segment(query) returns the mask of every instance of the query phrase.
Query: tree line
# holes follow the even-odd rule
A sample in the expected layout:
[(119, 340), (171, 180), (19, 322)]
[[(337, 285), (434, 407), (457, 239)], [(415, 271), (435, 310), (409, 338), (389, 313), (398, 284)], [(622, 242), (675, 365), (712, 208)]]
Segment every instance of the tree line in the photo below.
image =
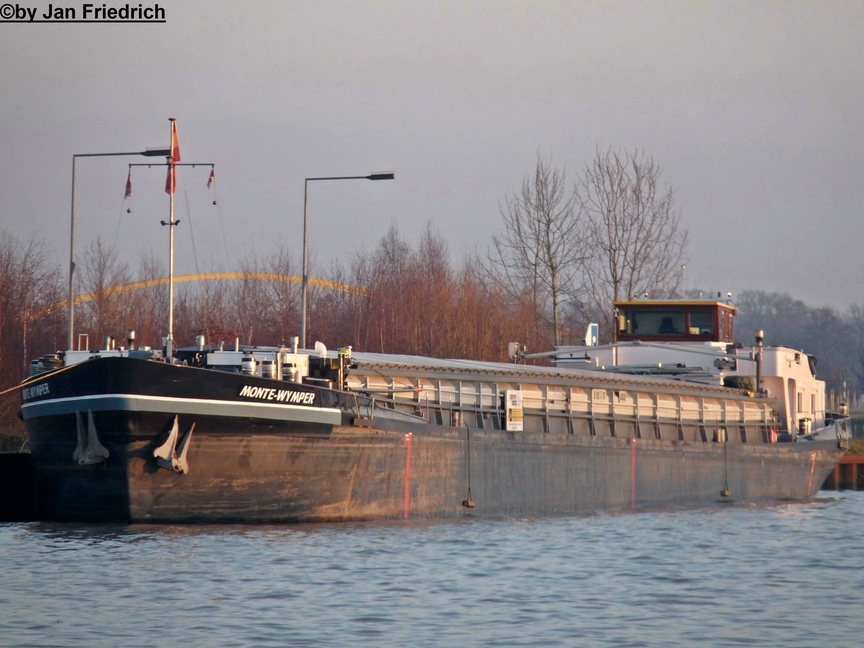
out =
[[(601, 322), (601, 342), (610, 339), (611, 301), (631, 296), (670, 297), (680, 294), (680, 268), (688, 238), (674, 205), (674, 191), (661, 183), (662, 168), (642, 152), (603, 150), (570, 182), (565, 171), (540, 155), (518, 191), (501, 199), (502, 225), (486, 250), (454, 262), (443, 239), (430, 225), (416, 243), (407, 240), (393, 225), (373, 248), (336, 261), (327, 271), (312, 270), (312, 275), (354, 287), (349, 292), (310, 286), (308, 297), (308, 343), (320, 340), (332, 348), (348, 345), (360, 351), (506, 361), (508, 342), (518, 341), (530, 351), (550, 350), (554, 344), (579, 344), (589, 321)], [(268, 255), (249, 255), (237, 265), (238, 279), (175, 285), (175, 345), (192, 345), (199, 334), (211, 343), (262, 345), (285, 344), (300, 331), (300, 285), (275, 278), (300, 275), (300, 263), (282, 246)], [(3, 231), (0, 235), (0, 389), (10, 388), (26, 377), (31, 359), (66, 347), (68, 323), (65, 303), (68, 277), (48, 254), (38, 235), (22, 241)], [(864, 307), (853, 306), (844, 314), (830, 308), (811, 308), (787, 295), (751, 291), (740, 294), (737, 338), (748, 347), (755, 329), (765, 329), (767, 343), (801, 348), (819, 356), (820, 376), (839, 392), (844, 384), (856, 394), (864, 385)], [(107, 335), (124, 344), (127, 330), (136, 330), (137, 344), (160, 348), (167, 327), (168, 287), (152, 286), (132, 291), (116, 291), (117, 286), (163, 277), (165, 271), (152, 255), (139, 260), (135, 267), (97, 237), (80, 256), (79, 294), (90, 293), (93, 299), (76, 307), (76, 333), (87, 334), (90, 348), (99, 348)], [(0, 429), (17, 429), (18, 395), (13, 393), (0, 400)]]

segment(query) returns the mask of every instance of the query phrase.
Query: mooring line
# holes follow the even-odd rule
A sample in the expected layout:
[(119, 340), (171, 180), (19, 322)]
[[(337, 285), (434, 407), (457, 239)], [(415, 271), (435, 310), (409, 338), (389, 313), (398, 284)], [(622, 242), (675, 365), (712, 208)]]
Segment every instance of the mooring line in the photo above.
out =
[(471, 485), (471, 457), (470, 426), (466, 425), (466, 461), (467, 483), (467, 498), (462, 501), (462, 506), (466, 508), (474, 508), (475, 505), (472, 498)]
[(21, 383), (6, 390), (0, 391), (0, 397), (14, 391), (22, 389), (35, 382), (43, 378), (52, 377), (68, 370), (75, 365), (70, 365), (46, 374), (38, 374), (35, 376), (30, 376)]
[(406, 448), (405, 486), (404, 499), (404, 508), (403, 515), (404, 519), (409, 519), (410, 497), (410, 481), (411, 467), (412, 445), (413, 433), (408, 433), (404, 435), (404, 444)]
[(636, 461), (637, 455), (636, 440), (634, 437), (631, 441), (631, 510), (636, 511)]
[(810, 497), (812, 492), (812, 485), (815, 468), (815, 465), (817, 456), (817, 452), (811, 452), (811, 468), (809, 480), (808, 485), (807, 497)]

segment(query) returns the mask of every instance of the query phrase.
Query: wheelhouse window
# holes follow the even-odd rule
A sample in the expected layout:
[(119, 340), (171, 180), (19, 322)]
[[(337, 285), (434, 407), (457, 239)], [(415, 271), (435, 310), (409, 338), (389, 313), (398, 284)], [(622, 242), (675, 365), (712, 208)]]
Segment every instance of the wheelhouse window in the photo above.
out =
[(715, 332), (714, 323), (714, 313), (709, 311), (691, 311), (689, 314), (689, 322), (688, 333), (691, 335), (708, 335), (713, 336)]
[(624, 311), (625, 328), (623, 332), (634, 335), (654, 336), (663, 335), (683, 335), (685, 331), (685, 312), (681, 310), (649, 310), (629, 309)]

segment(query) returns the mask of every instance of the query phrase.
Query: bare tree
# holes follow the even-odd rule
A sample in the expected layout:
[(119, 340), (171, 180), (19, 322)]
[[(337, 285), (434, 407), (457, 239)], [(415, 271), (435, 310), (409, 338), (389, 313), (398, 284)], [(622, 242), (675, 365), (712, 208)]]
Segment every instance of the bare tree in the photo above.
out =
[(350, 301), (347, 318), (350, 323), (347, 337), (352, 340), (357, 349), (373, 349), (370, 340), (372, 328), (371, 324), (373, 308), (374, 283), (373, 276), (374, 261), (371, 255), (364, 251), (357, 251), (351, 263), (349, 272), (351, 283), (362, 291), (362, 295), (354, 295)]
[(528, 295), (537, 313), (547, 313), (551, 307), (552, 340), (555, 345), (562, 343), (561, 309), (563, 301), (575, 295), (575, 280), (582, 253), (578, 212), (575, 208), (577, 195), (567, 187), (565, 170), (553, 168), (550, 161), (538, 156), (534, 172), (525, 176), (520, 193), (507, 198), (501, 209), (504, 229), (500, 236), (493, 237), (492, 247), (487, 256), (491, 275), (497, 277), (501, 285), (513, 299)]
[[(160, 347), (161, 339), (167, 328), (168, 294), (163, 285), (145, 285), (134, 292), (132, 296), (132, 308), (127, 326), (136, 330), (139, 345), (150, 345), (156, 348)], [(164, 274), (163, 263), (150, 251), (139, 258), (137, 277), (139, 282), (149, 282), (155, 284)]]
[(235, 286), (233, 291), (237, 328), (240, 334), (241, 344), (261, 344), (265, 342), (267, 323), (271, 319), (272, 303), (267, 294), (267, 287), (255, 279), (255, 275), (261, 274), (264, 268), (264, 262), (253, 252), (246, 255), (240, 262), (240, 271), (245, 277)]
[(240, 337), (237, 329), (238, 323), (235, 305), (237, 286), (231, 286), (226, 280), (206, 281), (199, 284), (193, 292), (183, 294), (176, 311), (178, 328), (186, 337), (179, 337), (180, 340), (187, 339), (191, 341), (199, 334), (204, 336), (207, 343), (216, 344), (223, 342), (230, 344)]
[(88, 329), (97, 342), (107, 335), (121, 339), (130, 321), (132, 298), (129, 293), (115, 293), (116, 288), (121, 285), (130, 283), (131, 277), (128, 264), (120, 259), (115, 249), (109, 247), (98, 237), (85, 249), (81, 280), (82, 288), (94, 297), (82, 308), (82, 328)]
[[(0, 361), (0, 389), (6, 389), (21, 381), (27, 374), (30, 361), (36, 356), (55, 350), (65, 328), (65, 310), (57, 306), (64, 292), (59, 268), (53, 263), (42, 239), (34, 235), (27, 240), (21, 241), (4, 231), (0, 231)], [(17, 436), (23, 435), (23, 427), (16, 415), (20, 406), (20, 396), (13, 392), (0, 397), (0, 433), (12, 432)]]
[[(300, 296), (300, 290), (298, 284), (289, 283), (280, 279), (274, 279), (267, 282), (267, 293), (272, 305), (272, 318), (270, 324), (273, 343), (287, 343), (290, 337), (297, 329), (300, 318), (299, 308)], [(270, 256), (265, 259), (265, 266), (268, 274), (283, 276), (293, 275), (295, 267), (294, 262), (286, 246), (280, 245)]]
[(687, 231), (681, 227), (679, 214), (674, 210), (674, 195), (671, 187), (660, 185), (661, 166), (652, 158), (639, 151), (630, 152), (609, 149), (605, 153), (598, 150), (591, 165), (587, 166), (577, 185), (580, 211), (585, 221), (587, 244), (592, 253), (584, 257), (583, 272), (584, 287), (587, 294), (586, 305), (593, 316), (603, 315), (607, 327), (611, 326), (611, 301), (644, 294), (655, 298), (673, 295), (678, 290), (680, 278), (678, 271), (687, 240)]
[(392, 225), (380, 240), (369, 267), (371, 280), (364, 283), (370, 298), (370, 345), (375, 349), (386, 353), (388, 348), (401, 350), (405, 348), (408, 314), (403, 306), (408, 294), (407, 280), (412, 258), (412, 249), (400, 234), (396, 225)]

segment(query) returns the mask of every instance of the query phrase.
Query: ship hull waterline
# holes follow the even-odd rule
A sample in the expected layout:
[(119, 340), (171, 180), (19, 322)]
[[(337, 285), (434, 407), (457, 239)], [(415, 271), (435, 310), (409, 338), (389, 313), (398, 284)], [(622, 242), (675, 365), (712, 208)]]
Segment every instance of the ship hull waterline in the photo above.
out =
[[(199, 435), (189, 453), (190, 471), (184, 475), (156, 466), (148, 455), (152, 445), (112, 446), (114, 460), (87, 466), (36, 459), (38, 515), (40, 519), (131, 522), (315, 522), (480, 515), (502, 516), (589, 512), (605, 509), (630, 509), (707, 505), (725, 501), (806, 500), (815, 494), (836, 463), (838, 453), (825, 442), (809, 445), (803, 452), (791, 444), (775, 447), (714, 446), (704, 447), (666, 441), (521, 436), (517, 440), (499, 432), (471, 432), (470, 451), (466, 430), (452, 430), (452, 435), (407, 435), (396, 432), (334, 428), (329, 438), (308, 438), (258, 434), (211, 437)], [(75, 444), (70, 440), (54, 449), (71, 456)], [(471, 510), (461, 504), (469, 498), (469, 461)]]

